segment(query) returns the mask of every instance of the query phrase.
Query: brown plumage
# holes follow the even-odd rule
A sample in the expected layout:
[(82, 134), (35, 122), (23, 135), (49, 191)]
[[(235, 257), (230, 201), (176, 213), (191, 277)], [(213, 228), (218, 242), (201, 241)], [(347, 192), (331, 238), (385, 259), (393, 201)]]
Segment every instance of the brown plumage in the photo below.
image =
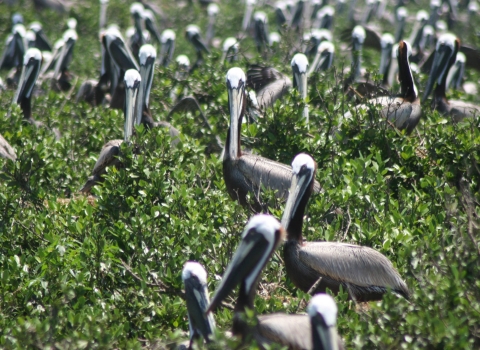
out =
[(289, 77), (281, 73), (273, 67), (265, 67), (257, 65), (252, 65), (247, 72), (247, 86), (255, 90), (258, 105), (262, 110), (273, 106), (276, 100), (282, 98), (292, 87), (292, 82)]
[(81, 189), (80, 192), (86, 193), (90, 193), (93, 186), (97, 183), (102, 181), (102, 176), (105, 172), (107, 167), (114, 166), (118, 166), (121, 164), (117, 157), (120, 153), (120, 146), (123, 142), (123, 140), (116, 139), (118, 140), (112, 140), (108, 142), (103, 146), (99, 156), (95, 164), (93, 169), (92, 174), (87, 180), (87, 181)]
[(313, 190), (313, 180), (316, 170), (316, 164), (311, 157), (305, 154), (299, 154), (294, 160), (292, 164), (294, 176), (290, 193), (282, 220), (282, 224), (287, 230), (287, 240), (283, 248), (284, 258), (287, 274), (294, 284), (304, 292), (308, 292), (316, 282), (320, 281), (314, 292), (325, 292), (327, 288), (337, 294), (341, 287), (349, 293), (351, 298), (360, 301), (379, 300), (390, 289), (408, 299), (409, 293), (407, 286), (389, 260), (383, 255), (372, 248), (350, 244), (335, 242), (304, 242), (302, 234), (302, 230), (304, 211)]
[[(232, 199), (237, 200), (243, 205), (251, 204), (254, 210), (258, 212), (266, 209), (261, 204), (260, 196), (262, 187), (269, 189), (276, 190), (276, 196), (283, 199), (287, 199), (292, 173), (292, 169), (288, 166), (263, 157), (249, 154), (242, 154), (240, 142), (241, 123), (245, 112), (246, 99), (245, 90), (245, 75), (240, 68), (231, 68), (227, 74), (227, 86), (229, 94), (230, 124), (224, 153), (223, 164), (223, 174), (227, 189)], [(316, 193), (320, 191), (320, 185), (316, 180), (314, 185)], [(247, 199), (248, 193), (254, 198), (250, 204)]]

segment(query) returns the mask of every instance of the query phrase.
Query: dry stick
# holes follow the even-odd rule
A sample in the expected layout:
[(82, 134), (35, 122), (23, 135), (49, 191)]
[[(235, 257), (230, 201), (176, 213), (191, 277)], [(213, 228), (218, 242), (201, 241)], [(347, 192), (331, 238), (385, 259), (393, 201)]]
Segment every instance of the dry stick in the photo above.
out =
[[(150, 283), (145, 281), (144, 279), (137, 275), (129, 265), (121, 259), (119, 260), (123, 266), (136, 280), (144, 282), (147, 286), (151, 287), (155, 287), (159, 288), (159, 292), (164, 293), (176, 295), (185, 300), (185, 294), (183, 291), (167, 286), (163, 282), (158, 280), (152, 275), (153, 280), (154, 278), (154, 283)], [(222, 302), (221, 305), (227, 309), (234, 310), (234, 306), (226, 302)]]
[[(308, 291), (307, 294), (313, 295), (314, 291), (315, 291), (322, 280), (323, 278), (321, 275), (318, 279), (311, 287)], [(305, 298), (302, 298), (297, 306), (296, 312), (294, 313), (298, 313), (298, 309), (299, 309), (301, 304), (305, 301)]]
[(59, 117), (61, 113), (62, 113), (65, 106), (68, 100), (69, 101), (72, 94), (75, 89), (76, 85), (78, 81), (78, 76), (77, 78), (76, 76), (75, 81), (71, 88), (67, 94), (64, 101), (61, 106), (57, 114), (57, 117)]
[(349, 229), (351, 225), (351, 217), (349, 211), (349, 207), (348, 205), (347, 210), (348, 222), (347, 227), (344, 234), (343, 239), (344, 240), (346, 239)]

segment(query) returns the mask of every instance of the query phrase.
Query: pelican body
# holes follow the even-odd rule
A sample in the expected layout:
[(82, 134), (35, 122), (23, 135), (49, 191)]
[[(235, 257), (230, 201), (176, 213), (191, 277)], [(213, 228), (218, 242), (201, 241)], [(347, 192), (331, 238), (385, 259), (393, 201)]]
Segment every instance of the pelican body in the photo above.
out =
[(287, 239), (283, 248), (284, 260), (287, 274), (294, 284), (304, 292), (308, 292), (315, 283), (319, 282), (314, 292), (325, 292), (328, 287), (333, 293), (338, 293), (341, 287), (348, 292), (352, 299), (359, 301), (379, 300), (389, 289), (408, 298), (409, 292), (405, 283), (390, 261), (383, 255), (372, 248), (337, 242), (305, 242), (302, 235), (302, 228), (305, 209), (314, 187), (314, 178), (317, 166), (313, 159), (308, 155), (303, 153), (296, 156), (292, 164), (293, 172), (292, 184), (282, 220), (282, 226), (286, 227), (287, 233)]
[(182, 278), (185, 288), (185, 295), (189, 320), (190, 338), (190, 347), (197, 338), (201, 337), (208, 342), (215, 328), (215, 324), (213, 316), (211, 313), (206, 313), (208, 307), (210, 303), (207, 285), (207, 274), (203, 266), (196, 262), (188, 261), (190, 262), (185, 263), (182, 273)]
[[(398, 48), (398, 56), (399, 78), (401, 85), (401, 93), (397, 96), (383, 96), (369, 100), (366, 104), (356, 106), (355, 109), (368, 109), (369, 106), (381, 106), (380, 115), (401, 130), (405, 129), (407, 133), (411, 133), (418, 123), (421, 116), (421, 111), (420, 100), (417, 89), (414, 82), (409, 62), (409, 57), (411, 53), (409, 46), (405, 41), (400, 41)], [(349, 112), (344, 115), (345, 118), (350, 118), (352, 113)]]
[(119, 139), (108, 141), (103, 147), (93, 169), (92, 174), (84, 185), (79, 191), (88, 194), (95, 185), (102, 180), (102, 176), (105, 172), (107, 167), (112, 166), (119, 167), (121, 164), (117, 157), (120, 153), (121, 144), (124, 142), (128, 143), (133, 133), (134, 124), (136, 124), (135, 115), (135, 103), (141, 79), (140, 74), (134, 69), (129, 69), (125, 74), (125, 88), (126, 86), (125, 111), (124, 138), (123, 140)]
[(258, 316), (258, 323), (254, 326), (249, 326), (245, 321), (244, 314), (247, 309), (253, 310), (255, 294), (261, 273), (274, 251), (284, 237), (284, 230), (278, 221), (270, 215), (259, 214), (253, 217), (248, 222), (242, 235), (242, 239), (217, 289), (207, 312), (215, 311), (221, 303), (236, 286), (240, 284), (239, 293), (235, 307), (232, 330), (233, 334), (238, 335), (245, 341), (253, 338), (261, 346), (274, 343), (286, 346), (291, 349), (312, 349), (311, 328), (309, 318), (305, 315), (289, 315), (280, 313)]
[(424, 99), (427, 99), (432, 90), (435, 83), (437, 82), (434, 93), (433, 107), (441, 113), (452, 117), (455, 122), (459, 122), (465, 118), (480, 116), (480, 106), (457, 100), (448, 100), (446, 96), (447, 79), (449, 71), (454, 64), (460, 47), (460, 41), (454, 34), (446, 33), (441, 36), (437, 42), (436, 50), (432, 67), (424, 94)]
[[(244, 72), (239, 68), (231, 68), (227, 74), (226, 80), (229, 98), (230, 124), (224, 153), (223, 164), (223, 174), (227, 189), (232, 199), (239, 201), (241, 205), (248, 205), (247, 194), (250, 193), (254, 199), (252, 205), (254, 210), (259, 211), (263, 209), (259, 198), (262, 187), (275, 190), (277, 197), (286, 199), (292, 175), (292, 169), (288, 166), (263, 157), (249, 154), (242, 154), (241, 150), (240, 139), (242, 120), (245, 113), (246, 103), (245, 85), (246, 79)], [(316, 181), (315, 186), (316, 191), (320, 191), (320, 185)]]

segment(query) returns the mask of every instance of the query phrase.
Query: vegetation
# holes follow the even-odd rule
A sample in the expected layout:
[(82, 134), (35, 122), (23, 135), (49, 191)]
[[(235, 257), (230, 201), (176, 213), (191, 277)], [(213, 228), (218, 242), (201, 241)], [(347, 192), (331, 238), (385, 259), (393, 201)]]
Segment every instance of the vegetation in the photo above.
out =
[[(188, 321), (182, 294), (181, 269), (186, 260), (200, 261), (209, 273), (209, 289), (213, 292), (238, 243), (242, 229), (252, 213), (229, 198), (223, 181), (220, 154), (211, 151), (212, 132), (203, 127), (198, 116), (188, 113), (175, 114), (170, 122), (182, 131), (181, 144), (172, 148), (168, 131), (138, 128), (134, 143), (143, 151), (136, 156), (127, 146), (122, 148), (123, 169), (109, 169), (104, 182), (93, 190), (94, 198), (77, 194), (89, 175), (104, 142), (123, 136), (123, 112), (74, 103), (75, 90), (61, 94), (50, 90), (48, 82), (44, 82), (33, 102), (34, 117), (49, 126), (37, 129), (23, 122), (20, 108), (10, 105), (15, 91), (8, 90), (0, 94), (0, 132), (16, 150), (19, 159), (14, 163), (0, 158), (0, 348), (159, 348), (187, 337)], [(382, 301), (357, 305), (343, 293), (335, 298), (339, 307), (338, 329), (348, 348), (383, 349), (464, 349), (480, 347), (480, 332), (479, 159), (480, 132), (477, 119), (455, 124), (424, 105), (424, 114), (418, 128), (410, 135), (401, 134), (368, 112), (344, 123), (337, 134), (331, 132), (349, 106), (342, 95), (339, 70), (344, 60), (337, 55), (335, 70), (310, 78), (310, 127), (300, 118), (303, 103), (296, 93), (290, 94), (255, 124), (243, 124), (243, 145), (270, 158), (289, 164), (298, 152), (309, 152), (318, 163), (317, 179), (325, 191), (310, 200), (304, 231), (308, 240), (335, 240), (370, 246), (388, 256), (413, 292), (410, 302), (389, 293)], [(215, 49), (200, 69), (183, 82), (175, 80), (174, 68), (157, 68), (151, 100), (154, 118), (164, 121), (172, 104), (169, 93), (174, 86), (185, 85), (199, 100), (215, 132), (225, 141), (229, 121), (225, 75), (229, 66), (220, 61), (221, 54)], [(264, 272), (254, 307), (259, 314), (276, 312), (303, 313), (310, 296), (297, 290), (285, 275), (281, 255), (276, 253)], [(98, 0), (81, 1), (69, 14), (77, 18), (79, 37), (71, 66), (77, 90), (83, 79), (97, 77), (100, 65), (98, 34)], [(51, 41), (61, 36), (66, 17), (49, 11), (35, 12), (29, 1), (20, 1), (12, 8), (0, 3), (0, 36), (3, 41), (10, 31), (10, 15), (19, 10), (27, 22), (41, 20)], [(161, 26), (176, 28), (178, 40), (176, 54), (187, 53), (193, 61), (193, 51), (181, 34), (187, 24), (193, 21), (205, 28), (206, 12), (198, 4), (175, 8), (176, 2), (164, 2), (165, 21)], [(237, 33), (242, 15), (236, 0), (222, 1), (216, 32), (223, 38)], [(232, 311), (224, 307), (215, 314), (219, 340), (213, 347), (234, 347), (238, 344), (222, 335), (231, 326)], [(110, 0), (108, 18), (126, 29), (130, 22), (126, 1)], [(274, 65), (288, 73), (293, 33), (270, 58)], [(264, 61), (255, 55), (251, 38), (241, 43), (243, 58), (235, 64), (245, 68), (248, 63)], [(271, 202), (271, 213), (280, 219), (283, 205), (276, 203), (272, 193), (266, 193), (262, 199)], [(375, 53), (366, 52), (365, 61), (371, 70), (378, 64)], [(57, 141), (51, 131), (56, 126), (63, 136)], [(427, 77), (417, 75), (420, 88)], [(471, 44), (479, 43), (472, 35)]]

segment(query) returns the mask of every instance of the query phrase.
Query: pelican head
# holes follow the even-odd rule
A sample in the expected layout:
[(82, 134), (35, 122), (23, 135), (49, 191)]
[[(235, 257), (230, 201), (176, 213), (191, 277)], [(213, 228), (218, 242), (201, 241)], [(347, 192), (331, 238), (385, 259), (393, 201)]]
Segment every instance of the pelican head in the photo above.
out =
[(77, 20), (74, 18), (69, 18), (67, 21), (67, 28), (74, 30), (76, 30), (77, 24)]
[(439, 85), (445, 80), (448, 73), (448, 71), (455, 61), (459, 46), (460, 43), (458, 38), (454, 34), (446, 33), (439, 37), (437, 44), (433, 63), (423, 98), (427, 99), (433, 89), (435, 82)]
[(269, 45), (272, 46), (273, 46), (280, 43), (281, 39), (281, 37), (279, 33), (277, 32), (273, 32), (269, 34)]
[(247, 302), (251, 305), (241, 305), (253, 308), (253, 300), (257, 283), (261, 272), (269, 259), (278, 245), (282, 241), (284, 234), (284, 230), (277, 219), (270, 215), (260, 214), (252, 217), (247, 224), (243, 232), (241, 241), (228, 267), (207, 311), (208, 312), (216, 310), (220, 304), (237, 285), (241, 283), (240, 293), (243, 297), (247, 296), (250, 300)]
[(429, 16), (427, 12), (428, 11), (423, 10), (419, 10), (416, 15), (416, 21), (423, 24), (427, 23)]
[(364, 28), (362, 26), (358, 25), (356, 26), (355, 26), (352, 32), (352, 38), (353, 50), (356, 51), (361, 51), (364, 42), (366, 37), (366, 33)]
[(125, 42), (120, 32), (117, 27), (110, 26), (102, 35), (102, 42), (106, 50), (115, 63), (121, 70), (125, 71), (129, 69), (134, 69), (139, 70), (139, 67), (137, 63), (129, 49), (125, 44)]
[(210, 303), (207, 285), (207, 273), (201, 264), (190, 261), (185, 263), (182, 272), (182, 278), (185, 288), (185, 296), (187, 307), (189, 321), (190, 335), (190, 339), (200, 336), (207, 340), (212, 333), (215, 327), (215, 324), (212, 313), (206, 314), (207, 308)]
[(219, 13), (219, 9), (218, 5), (214, 3), (210, 3), (207, 8), (207, 12), (210, 17), (214, 17)]
[(141, 80), (141, 85), (139, 89), (136, 106), (136, 125), (140, 124), (141, 122), (143, 111), (144, 106), (149, 107), (149, 97), (153, 80), (154, 70), (154, 65), (156, 58), (156, 51), (154, 47), (150, 44), (146, 44), (141, 47), (139, 51), (140, 72)]
[(172, 59), (175, 48), (175, 45), (176, 35), (174, 31), (170, 29), (167, 29), (162, 32), (160, 40), (161, 41), (160, 62), (165, 67), (169, 65)]
[[(298, 90), (303, 100), (305, 100), (307, 96), (307, 75), (309, 64), (307, 57), (302, 53), (297, 53), (293, 58), (291, 62), (291, 66), (293, 71), (294, 81), (294, 87), (297, 87)], [(308, 110), (307, 105), (303, 111), (303, 115), (307, 120), (308, 124)]]
[(452, 87), (455, 89), (459, 89), (462, 83), (462, 80), (464, 75), (466, 60), (466, 56), (462, 52), (458, 52), (456, 56), (456, 58), (454, 66), (455, 69), (450, 69), (450, 71), (447, 77), (447, 86), (448, 88)]
[(23, 68), (16, 93), (14, 98), (13, 103), (21, 104), (22, 100), (31, 98), (31, 95), (39, 74), (42, 61), (42, 55), (40, 51), (36, 48), (29, 48), (25, 54), (23, 60)]
[(237, 55), (239, 48), (239, 44), (237, 39), (233, 37), (226, 38), (223, 44), (223, 53), (224, 57), (227, 61), (232, 62), (237, 60)]
[(229, 153), (225, 152), (225, 157), (229, 156), (232, 159), (236, 159), (240, 154), (240, 149), (239, 145), (240, 139), (240, 131), (242, 120), (246, 106), (246, 96), (245, 94), (246, 78), (245, 74), (241, 68), (236, 67), (231, 69), (227, 72), (226, 79), (226, 83), (228, 91), (230, 118), (229, 141), (227, 147), (229, 147)]
[(334, 300), (329, 294), (316, 294), (310, 301), (307, 310), (311, 323), (312, 333), (312, 343), (314, 349), (325, 349), (338, 350), (338, 343), (336, 327), (337, 314), (338, 310)]
[(332, 66), (335, 49), (335, 48), (332, 42), (328, 41), (323, 41), (319, 46), (317, 51), (320, 55), (320, 59), (317, 65), (317, 67), (313, 67), (314, 69), (322, 71), (326, 71), (328, 69)]
[[(299, 153), (294, 159), (292, 163), (293, 176), (289, 194), (282, 219), (282, 226), (286, 228), (288, 235), (296, 228), (296, 232), (301, 232), (302, 219), (299, 223), (293, 220), (301, 203), (305, 207), (313, 189), (314, 178), (317, 167), (316, 163), (310, 155), (303, 153)], [(289, 226), (297, 224), (301, 226), (293, 228)], [(303, 218), (303, 212), (298, 214)]]
[(191, 24), (187, 26), (186, 31), (186, 37), (194, 46), (198, 54), (199, 53), (203, 51), (209, 53), (208, 49), (201, 39), (201, 33), (200, 29), (197, 25)]
[(130, 13), (133, 18), (135, 23), (135, 27), (140, 26), (142, 26), (140, 24), (143, 17), (144, 7), (142, 3), (138, 2), (134, 2), (130, 7)]
[(74, 46), (78, 38), (77, 32), (73, 29), (68, 29), (63, 35), (62, 39), (64, 43), (60, 56), (56, 63), (55, 68), (54, 78), (57, 79), (59, 78), (61, 73), (65, 71), (68, 67), (72, 59)]
[(134, 117), (136, 101), (137, 93), (140, 86), (141, 81), (141, 77), (138, 71), (134, 69), (130, 69), (125, 72), (124, 80), (125, 84), (125, 91), (126, 95), (125, 104), (125, 119), (124, 138), (124, 142), (129, 142), (130, 137), (133, 135)]
[(19, 13), (14, 13), (11, 18), (13, 26), (14, 25), (19, 24), (23, 24), (24, 20), (23, 16)]

